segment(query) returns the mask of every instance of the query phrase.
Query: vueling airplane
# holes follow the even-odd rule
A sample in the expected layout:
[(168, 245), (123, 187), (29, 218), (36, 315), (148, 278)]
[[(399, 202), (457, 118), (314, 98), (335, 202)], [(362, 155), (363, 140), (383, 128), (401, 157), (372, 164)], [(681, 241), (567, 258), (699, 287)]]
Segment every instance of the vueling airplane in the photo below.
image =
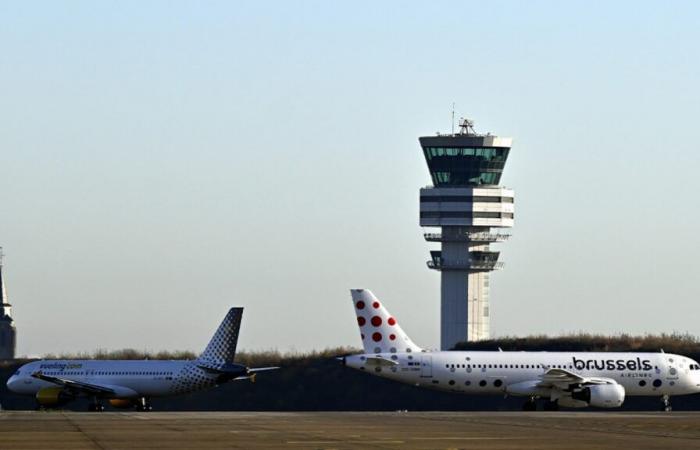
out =
[(661, 396), (663, 410), (671, 411), (670, 396), (700, 393), (700, 366), (696, 361), (680, 355), (661, 353), (541, 352), (469, 351), (427, 351), (417, 346), (404, 332), (393, 317), (368, 289), (354, 289), (351, 293), (365, 353), (343, 357), (343, 364), (372, 374), (421, 387), (467, 394), (495, 394), (527, 397), (523, 410), (536, 410), (536, 399), (544, 399), (544, 410), (556, 410), (559, 406), (615, 408), (622, 405), (626, 396)]
[(101, 400), (106, 400), (115, 408), (135, 408), (141, 411), (151, 410), (149, 398), (189, 393), (213, 387), (232, 380), (253, 379), (257, 372), (276, 369), (278, 367), (249, 368), (243, 365), (233, 363), (244, 308), (231, 308), (199, 359), (186, 361), (124, 360), (40, 360), (23, 365), (7, 381), (8, 388), (13, 392), (35, 396), (39, 407), (58, 407), (80, 396), (90, 398), (89, 411), (101, 411), (105, 408)]

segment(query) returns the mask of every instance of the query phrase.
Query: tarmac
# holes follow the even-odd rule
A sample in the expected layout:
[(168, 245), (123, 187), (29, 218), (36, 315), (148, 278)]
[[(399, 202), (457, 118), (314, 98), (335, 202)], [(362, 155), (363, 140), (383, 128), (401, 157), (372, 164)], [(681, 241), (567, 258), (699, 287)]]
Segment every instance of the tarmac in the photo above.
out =
[(700, 413), (550, 412), (399, 412), (392, 413), (362, 412), (300, 412), (296, 413), (260, 412), (108, 412), (103, 413), (4, 411), (0, 413), (0, 449), (22, 450), (27, 449), (223, 449), (239, 448), (342, 449), (352, 448), (373, 449), (455, 449), (459, 448), (480, 449), (700, 449)]

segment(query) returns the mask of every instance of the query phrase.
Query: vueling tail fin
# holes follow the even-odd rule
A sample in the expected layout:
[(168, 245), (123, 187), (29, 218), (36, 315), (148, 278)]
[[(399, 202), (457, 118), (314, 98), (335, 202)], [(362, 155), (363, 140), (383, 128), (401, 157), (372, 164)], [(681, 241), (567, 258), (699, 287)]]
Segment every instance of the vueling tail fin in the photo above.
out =
[(211, 368), (233, 362), (235, 354), (243, 312), (243, 307), (236, 307), (230, 309), (204, 351), (197, 360)]
[(422, 351), (403, 331), (396, 320), (368, 289), (351, 289), (351, 293), (365, 353), (385, 353), (408, 352), (418, 352)]

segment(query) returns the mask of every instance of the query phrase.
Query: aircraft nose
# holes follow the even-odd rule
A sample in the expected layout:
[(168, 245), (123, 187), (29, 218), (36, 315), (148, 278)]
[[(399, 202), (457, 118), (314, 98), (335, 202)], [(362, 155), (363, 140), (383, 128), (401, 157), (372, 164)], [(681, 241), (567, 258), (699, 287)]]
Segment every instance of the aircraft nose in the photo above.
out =
[(16, 392), (16, 390), (18, 382), (17, 377), (16, 375), (13, 375), (7, 380), (6, 385), (9, 390), (13, 392)]

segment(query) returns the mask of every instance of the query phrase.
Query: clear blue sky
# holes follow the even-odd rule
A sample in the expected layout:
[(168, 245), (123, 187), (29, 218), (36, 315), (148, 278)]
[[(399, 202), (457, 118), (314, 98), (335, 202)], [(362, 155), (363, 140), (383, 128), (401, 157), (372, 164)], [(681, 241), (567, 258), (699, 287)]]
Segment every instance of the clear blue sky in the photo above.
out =
[(477, 130), (515, 138), (502, 182), (516, 190), (516, 224), (511, 241), (499, 247), (507, 267), (492, 278), (492, 327), (496, 335), (579, 332), (700, 332), (698, 170), (700, 166), (697, 132), (700, 113), (700, 5), (696, 2), (256, 2), (45, 2), (0, 2), (0, 241), (7, 255), (6, 279), (19, 331), (18, 352), (24, 354), (122, 347), (201, 350), (230, 305), (246, 306), (241, 347), (308, 350), (337, 345), (360, 345), (347, 289), (367, 286), (380, 296), (417, 344), (438, 346), (439, 274), (426, 269), (429, 248), (418, 225), (418, 189), (430, 182), (416, 137), (450, 129), (450, 105), (456, 101), (457, 113), (475, 119)]

